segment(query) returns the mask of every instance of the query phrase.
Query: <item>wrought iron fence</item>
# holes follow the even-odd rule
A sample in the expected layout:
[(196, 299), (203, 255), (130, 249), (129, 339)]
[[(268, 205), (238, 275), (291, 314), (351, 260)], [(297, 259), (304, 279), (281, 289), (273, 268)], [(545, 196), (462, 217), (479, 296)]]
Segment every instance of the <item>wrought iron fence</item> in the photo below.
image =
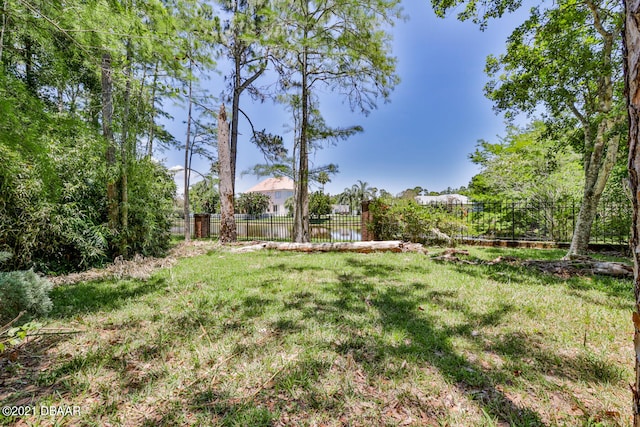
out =
[[(255, 240), (292, 241), (293, 217), (285, 216), (262, 215), (257, 217), (245, 215), (235, 215), (237, 236), (238, 240)], [(361, 217), (349, 215), (327, 215), (310, 218), (310, 236), (312, 242), (361, 241)], [(215, 237), (219, 235), (220, 225), (220, 215), (211, 215), (209, 226), (210, 236)], [(183, 218), (177, 218), (173, 221), (171, 232), (176, 235), (184, 235), (185, 222)], [(191, 217), (191, 235), (195, 236), (196, 224), (195, 219)]]
[[(440, 204), (424, 205), (425, 209), (447, 210), (452, 216), (460, 220), (461, 225), (458, 237), (494, 240), (519, 240), (565, 242), (571, 241), (580, 208), (580, 202), (551, 203), (525, 201), (521, 202), (475, 202), (467, 204)], [(629, 203), (603, 201), (598, 208), (591, 232), (590, 243), (625, 244), (629, 242), (632, 210)]]
[[(550, 203), (524, 201), (520, 202), (474, 202), (466, 204), (450, 203), (440, 203), (425, 205), (423, 209), (445, 211), (460, 223), (459, 233), (454, 237), (466, 239), (547, 241), (561, 243), (571, 241), (580, 207), (580, 202)], [(590, 243), (620, 244), (625, 245), (629, 242), (632, 209), (629, 203), (603, 201), (599, 205), (591, 233)], [(238, 240), (263, 240), (292, 241), (293, 218), (286, 216), (274, 216), (264, 215), (257, 217), (245, 215), (235, 215)], [(361, 217), (349, 215), (328, 215), (310, 218), (310, 236), (312, 242), (361, 241)], [(210, 237), (218, 237), (220, 226), (220, 215), (211, 215), (209, 225)], [(171, 232), (176, 235), (184, 235), (185, 220), (177, 217), (173, 222)], [(191, 232), (193, 236), (196, 229), (194, 218), (191, 218)]]

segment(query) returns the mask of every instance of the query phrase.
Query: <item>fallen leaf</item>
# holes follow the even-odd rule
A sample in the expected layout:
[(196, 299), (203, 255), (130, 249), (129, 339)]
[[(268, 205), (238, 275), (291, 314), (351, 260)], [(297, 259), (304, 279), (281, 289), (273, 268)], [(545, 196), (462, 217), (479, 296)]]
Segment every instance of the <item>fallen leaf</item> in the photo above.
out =
[(605, 411), (605, 415), (608, 417), (614, 418), (618, 418), (620, 417), (620, 413), (617, 411), (607, 410), (609, 411)]

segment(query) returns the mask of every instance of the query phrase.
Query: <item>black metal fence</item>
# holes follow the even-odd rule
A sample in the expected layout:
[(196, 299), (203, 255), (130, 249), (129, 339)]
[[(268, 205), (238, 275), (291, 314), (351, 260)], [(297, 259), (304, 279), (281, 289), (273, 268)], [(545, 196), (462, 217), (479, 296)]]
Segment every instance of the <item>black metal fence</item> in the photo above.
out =
[[(235, 215), (237, 236), (238, 240), (292, 241), (293, 218), (288, 216), (272, 216), (266, 215), (255, 217), (244, 215)], [(349, 215), (325, 215), (327, 216), (314, 217), (310, 218), (310, 233), (311, 241), (316, 242), (361, 241), (361, 217)], [(210, 217), (209, 229), (211, 238), (219, 235), (220, 225), (220, 216), (215, 214)], [(185, 222), (183, 218), (178, 218), (173, 221), (171, 232), (176, 235), (184, 235)], [(191, 217), (191, 235), (195, 235), (196, 226), (195, 219)]]
[[(580, 202), (553, 203), (529, 202), (475, 202), (467, 204), (440, 204), (426, 205), (424, 209), (445, 210), (460, 222), (460, 234), (456, 237), (495, 240), (516, 240), (566, 242), (571, 241), (580, 208)], [(604, 201), (599, 205), (591, 233), (590, 243), (620, 244), (624, 245), (629, 242), (632, 210), (630, 203)]]
[[(528, 202), (474, 202), (466, 204), (447, 203), (425, 205), (423, 209), (444, 211), (459, 223), (459, 231), (455, 237), (467, 239), (547, 241), (561, 243), (571, 241), (580, 207), (580, 202), (554, 203)], [(620, 244), (625, 245), (629, 242), (632, 210), (630, 203), (616, 202), (602, 202), (599, 206), (592, 228), (590, 243)], [(261, 240), (292, 241), (293, 218), (286, 216), (268, 216), (252, 217), (245, 215), (235, 215), (238, 240)], [(361, 217), (348, 215), (328, 215), (310, 219), (310, 236), (312, 242), (361, 241)], [(211, 215), (209, 225), (210, 237), (218, 237), (220, 226), (220, 215)], [(184, 235), (185, 219), (179, 218), (173, 221), (172, 234)], [(191, 231), (193, 236), (196, 229), (194, 218), (191, 218)]]

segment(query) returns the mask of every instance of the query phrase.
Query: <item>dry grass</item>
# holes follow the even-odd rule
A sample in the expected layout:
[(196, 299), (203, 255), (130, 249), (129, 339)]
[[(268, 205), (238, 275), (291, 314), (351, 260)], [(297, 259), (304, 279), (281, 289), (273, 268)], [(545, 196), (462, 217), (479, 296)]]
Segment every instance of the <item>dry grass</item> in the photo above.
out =
[[(239, 255), (220, 248), (204, 246), (193, 250), (202, 254), (175, 262), (146, 279), (112, 278), (59, 286), (54, 291), (55, 311), (47, 326), (77, 333), (34, 337), (15, 361), (0, 361), (0, 400), (9, 404), (79, 405), (81, 417), (37, 417), (10, 420), (40, 425), (249, 425), (369, 426), (388, 425), (628, 425), (631, 370), (631, 282), (601, 277), (559, 278), (517, 265), (473, 265), (439, 264), (422, 254), (306, 254), (263, 252)], [(503, 256), (553, 258), (561, 253), (470, 248), (472, 257), (488, 260)]]
[[(52, 276), (48, 278), (55, 286), (62, 285), (69, 285), (81, 282), (111, 279), (121, 280), (122, 279), (129, 279), (148, 280), (158, 270), (164, 268), (168, 268), (176, 264), (179, 259), (201, 255), (215, 249), (221, 249), (219, 242), (204, 240), (196, 240), (188, 243), (182, 242), (175, 245), (164, 258), (145, 257), (137, 254), (132, 260), (125, 260), (119, 257), (111, 264), (104, 268), (96, 268), (83, 272), (57, 276)], [(243, 242), (238, 245), (247, 245), (253, 242)]]

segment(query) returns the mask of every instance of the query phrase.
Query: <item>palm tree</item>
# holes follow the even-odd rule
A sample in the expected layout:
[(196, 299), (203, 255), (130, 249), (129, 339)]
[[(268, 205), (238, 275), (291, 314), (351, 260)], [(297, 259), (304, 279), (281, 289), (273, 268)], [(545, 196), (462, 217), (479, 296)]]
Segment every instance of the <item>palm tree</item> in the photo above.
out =
[(342, 193), (340, 193), (337, 197), (338, 204), (339, 203), (348, 205), (349, 207), (350, 212), (354, 212), (355, 198), (356, 200), (355, 194), (353, 190), (353, 188), (345, 188)]
[(324, 195), (324, 192), (325, 184), (331, 181), (331, 180), (328, 173), (324, 171), (323, 171), (318, 174), (317, 182), (318, 181), (321, 185), (321, 191)]
[(358, 180), (358, 182), (349, 188), (345, 188), (337, 197), (338, 203), (343, 204), (348, 204), (351, 212), (357, 211), (359, 212), (363, 201), (372, 199), (375, 195), (375, 189), (365, 182)]
[(358, 179), (357, 183), (352, 186), (352, 191), (356, 200), (356, 203), (358, 203), (358, 211), (361, 206), (363, 201), (372, 199), (374, 196), (374, 189), (366, 182), (359, 180)]

